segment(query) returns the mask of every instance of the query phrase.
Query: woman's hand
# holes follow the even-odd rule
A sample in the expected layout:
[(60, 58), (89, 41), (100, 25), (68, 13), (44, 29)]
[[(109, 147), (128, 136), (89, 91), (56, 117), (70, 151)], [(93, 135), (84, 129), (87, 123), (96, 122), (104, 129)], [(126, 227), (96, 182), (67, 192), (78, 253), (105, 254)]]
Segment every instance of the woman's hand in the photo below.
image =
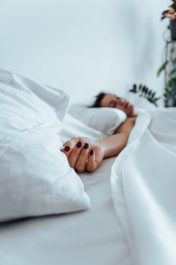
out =
[(61, 148), (61, 150), (67, 157), (70, 166), (79, 172), (82, 172), (87, 171), (92, 172), (96, 170), (99, 166), (104, 158), (104, 148), (99, 144), (87, 138), (80, 137), (76, 137), (64, 143), (63, 148)]
[(87, 138), (80, 137), (76, 137), (64, 143), (64, 145), (61, 151), (64, 152), (68, 159), (70, 166), (79, 172), (87, 171), (92, 172), (96, 170), (99, 166), (104, 158), (116, 156), (121, 152), (126, 145), (128, 140), (129, 135), (131, 131), (135, 124), (136, 117), (130, 117), (121, 125), (113, 135), (105, 137), (105, 138), (97, 140), (96, 142), (91, 140)]

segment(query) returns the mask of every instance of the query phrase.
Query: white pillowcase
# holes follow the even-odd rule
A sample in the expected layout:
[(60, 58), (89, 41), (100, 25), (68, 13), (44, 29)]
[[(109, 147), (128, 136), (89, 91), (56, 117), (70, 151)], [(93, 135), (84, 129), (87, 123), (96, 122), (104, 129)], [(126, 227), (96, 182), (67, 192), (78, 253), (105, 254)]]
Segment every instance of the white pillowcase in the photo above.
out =
[(1, 69), (0, 70), (0, 82), (9, 86), (18, 88), (21, 90), (29, 90), (31, 91), (41, 99), (53, 108), (54, 108), (56, 113), (60, 120), (62, 120), (67, 112), (69, 107), (70, 101), (70, 97), (64, 92), (61, 89), (52, 87), (37, 83), (36, 82), (29, 79), (18, 74), (15, 74), (11, 72)]
[[(84, 190), (83, 184), (74, 170), (70, 168), (66, 157), (60, 150), (61, 144), (58, 133), (61, 129), (61, 123), (53, 109), (38, 97), (27, 87), (15, 82), (12, 75), (3, 75), (1, 70), (0, 83), (0, 222), (23, 217), (62, 213), (83, 210), (90, 207), (90, 201)], [(45, 95), (47, 99), (47, 93)]]
[(81, 121), (88, 126), (101, 132), (106, 135), (112, 135), (114, 132), (116, 128), (120, 126), (122, 122), (124, 122), (127, 117), (125, 113), (122, 111), (117, 109), (111, 108), (90, 108), (85, 105), (78, 104), (74, 104), (70, 107), (69, 112), (70, 114)]
[(93, 140), (97, 140), (103, 138), (104, 138), (104, 134), (101, 133), (101, 132), (91, 128), (87, 126), (83, 123), (71, 115), (67, 113), (63, 121), (63, 127), (61, 132), (60, 135), (61, 138), (63, 143), (70, 139), (74, 137), (83, 137), (88, 138)]

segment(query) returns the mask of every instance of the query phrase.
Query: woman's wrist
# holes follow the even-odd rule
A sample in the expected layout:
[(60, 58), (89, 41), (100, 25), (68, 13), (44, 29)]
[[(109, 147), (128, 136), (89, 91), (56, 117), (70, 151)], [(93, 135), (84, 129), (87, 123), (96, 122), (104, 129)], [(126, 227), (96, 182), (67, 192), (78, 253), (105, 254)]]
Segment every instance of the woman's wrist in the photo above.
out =
[(116, 134), (109, 136), (103, 139), (97, 141), (96, 143), (99, 147), (99, 148), (101, 147), (103, 154), (103, 159), (106, 158), (116, 156), (121, 152), (126, 145), (128, 140), (129, 134), (130, 133), (124, 132)]
[(93, 147), (94, 145), (94, 149), (97, 153), (101, 153), (101, 154), (104, 160), (105, 157), (106, 159), (106, 146), (104, 146), (103, 142), (101, 142), (98, 140), (94, 142)]

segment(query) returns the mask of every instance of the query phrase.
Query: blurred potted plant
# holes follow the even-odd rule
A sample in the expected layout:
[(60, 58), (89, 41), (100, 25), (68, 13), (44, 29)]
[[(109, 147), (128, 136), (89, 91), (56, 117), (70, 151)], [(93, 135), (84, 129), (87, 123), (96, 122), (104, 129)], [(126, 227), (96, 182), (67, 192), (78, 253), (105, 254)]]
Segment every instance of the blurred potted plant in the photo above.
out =
[(172, 5), (166, 10), (162, 13), (162, 15), (161, 19), (163, 19), (167, 18), (170, 20), (170, 24), (169, 28), (171, 32), (171, 40), (166, 41), (166, 58), (162, 65), (160, 67), (157, 73), (158, 77), (162, 72), (165, 72), (165, 88), (164, 99), (165, 107), (176, 107), (176, 51), (175, 47), (176, 35), (176, 0), (172, 0)]
[(172, 40), (176, 40), (176, 0), (172, 0), (172, 4), (173, 5), (169, 6), (169, 8), (162, 13), (162, 15), (161, 19), (163, 19), (168, 18), (170, 21), (170, 26), (169, 26), (171, 33), (171, 38)]

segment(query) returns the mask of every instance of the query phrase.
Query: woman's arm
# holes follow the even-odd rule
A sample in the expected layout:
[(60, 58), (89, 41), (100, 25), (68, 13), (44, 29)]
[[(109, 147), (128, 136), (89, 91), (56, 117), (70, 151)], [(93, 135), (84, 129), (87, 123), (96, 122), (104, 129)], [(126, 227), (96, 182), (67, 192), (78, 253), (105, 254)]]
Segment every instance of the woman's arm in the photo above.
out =
[(126, 145), (131, 131), (135, 124), (136, 117), (132, 117), (134, 118), (127, 118), (125, 122), (119, 127), (118, 128), (113, 135), (97, 141), (97, 143), (101, 145), (104, 149), (104, 158), (111, 157), (119, 154)]
[(118, 155), (123, 149), (126, 145), (128, 140), (129, 135), (135, 123), (135, 118), (128, 118), (117, 130), (114, 135), (95, 141), (92, 141), (89, 139), (81, 137), (77, 137), (73, 138), (65, 143), (61, 151), (64, 152), (68, 159), (70, 166), (80, 172), (88, 171), (92, 172), (96, 170), (104, 159), (110, 157)]

